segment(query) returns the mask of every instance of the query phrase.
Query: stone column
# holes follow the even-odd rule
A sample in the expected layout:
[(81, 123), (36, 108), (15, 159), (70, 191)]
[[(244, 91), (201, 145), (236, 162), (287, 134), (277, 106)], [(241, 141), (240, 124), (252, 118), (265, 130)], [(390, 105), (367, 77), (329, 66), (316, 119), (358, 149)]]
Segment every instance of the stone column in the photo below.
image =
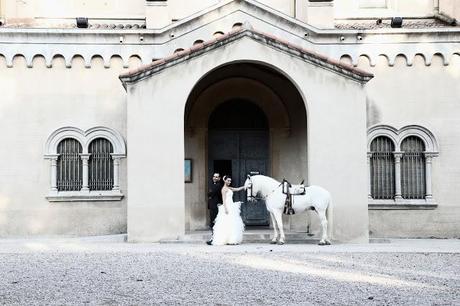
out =
[(119, 173), (120, 163), (122, 156), (117, 155), (115, 154), (111, 154), (113, 161), (113, 177), (114, 181), (113, 182), (113, 186), (112, 191), (114, 191), (119, 192), (120, 190)]
[(425, 199), (428, 201), (432, 200), (432, 159), (435, 155), (432, 153), (428, 153), (426, 152), (424, 153), (425, 157), (425, 167), (426, 191)]
[(368, 172), (368, 199), (372, 199), (371, 182), (372, 177), (371, 174), (371, 162), (372, 152), (368, 152), (367, 155), (367, 166)]
[(403, 155), (403, 152), (394, 152), (395, 164), (395, 199), (402, 199), (401, 182), (401, 159)]
[(87, 192), (89, 192), (89, 178), (88, 171), (89, 159), (91, 154), (80, 154), (82, 161), (83, 175), (82, 179), (83, 179), (81, 192), (82, 191)]
[(57, 155), (50, 155), (46, 158), (49, 158), (51, 162), (51, 166), (50, 171), (51, 171), (50, 175), (51, 181), (51, 190), (52, 192), (56, 192), (58, 191), (57, 186), (57, 162), (59, 155), (60, 154), (55, 154)]

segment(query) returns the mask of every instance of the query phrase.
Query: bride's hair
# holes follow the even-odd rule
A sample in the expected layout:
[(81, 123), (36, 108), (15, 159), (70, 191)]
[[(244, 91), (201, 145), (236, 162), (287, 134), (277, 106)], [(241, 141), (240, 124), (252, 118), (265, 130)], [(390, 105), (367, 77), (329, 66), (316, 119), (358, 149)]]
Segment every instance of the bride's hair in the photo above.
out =
[(228, 179), (232, 179), (231, 176), (227, 175), (226, 174), (223, 178), (223, 182), (224, 181)]

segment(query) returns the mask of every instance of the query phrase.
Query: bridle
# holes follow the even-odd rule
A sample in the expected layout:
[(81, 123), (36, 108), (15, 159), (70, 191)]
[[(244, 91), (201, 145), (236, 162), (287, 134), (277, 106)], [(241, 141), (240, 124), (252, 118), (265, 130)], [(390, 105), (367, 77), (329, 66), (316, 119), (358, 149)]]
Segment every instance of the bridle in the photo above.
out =
[(249, 195), (247, 195), (247, 198), (251, 201), (261, 200), (265, 200), (277, 190), (283, 183), (281, 183), (269, 193), (266, 195), (262, 197), (258, 197), (253, 194), (253, 185), (250, 174), (249, 176), (248, 174), (249, 184), (246, 190), (249, 190)]

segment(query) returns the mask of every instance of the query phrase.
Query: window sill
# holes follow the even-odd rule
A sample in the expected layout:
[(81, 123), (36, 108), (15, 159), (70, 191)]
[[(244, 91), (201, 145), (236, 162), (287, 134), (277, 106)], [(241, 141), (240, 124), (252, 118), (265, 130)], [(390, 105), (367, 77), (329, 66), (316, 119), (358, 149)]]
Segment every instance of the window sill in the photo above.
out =
[(88, 191), (90, 192), (77, 191), (52, 192), (45, 198), (50, 202), (78, 202), (101, 201), (117, 201), (121, 200), (124, 196), (120, 191), (114, 191), (111, 190), (107, 191)]
[(368, 206), (368, 210), (429, 210), (436, 209), (438, 205), (433, 199), (411, 199), (413, 200), (406, 199), (384, 200), (379, 200), (369, 199)]

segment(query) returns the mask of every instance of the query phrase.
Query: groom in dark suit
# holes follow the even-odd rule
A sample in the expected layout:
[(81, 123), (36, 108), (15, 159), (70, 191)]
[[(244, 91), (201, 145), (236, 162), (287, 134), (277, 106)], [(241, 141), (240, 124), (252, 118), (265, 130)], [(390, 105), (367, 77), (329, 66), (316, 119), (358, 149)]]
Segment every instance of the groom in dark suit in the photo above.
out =
[[(208, 194), (208, 207), (210, 215), (210, 225), (211, 231), (213, 228), (215, 219), (217, 215), (218, 211), (218, 204), (222, 204), (223, 203), (222, 199), (222, 195), (221, 191), (223, 186), (219, 173), (214, 173), (212, 178), (212, 182), (209, 187)], [(212, 240), (211, 240), (206, 243), (211, 244)]]

